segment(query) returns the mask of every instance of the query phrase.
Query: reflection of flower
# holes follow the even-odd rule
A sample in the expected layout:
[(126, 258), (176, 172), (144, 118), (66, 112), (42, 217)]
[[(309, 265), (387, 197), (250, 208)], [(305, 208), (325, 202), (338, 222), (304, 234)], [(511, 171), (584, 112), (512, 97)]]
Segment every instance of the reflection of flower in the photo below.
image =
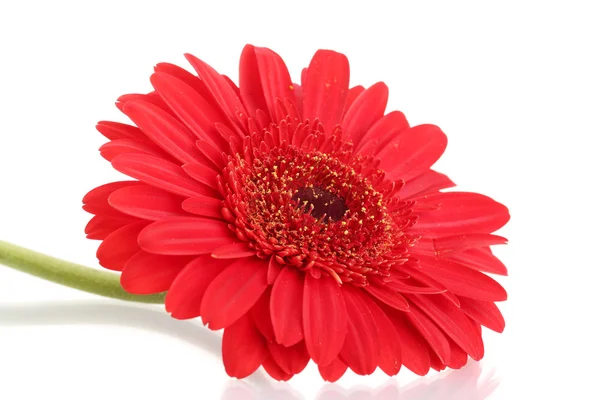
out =
[(213, 330), (224, 328), (223, 359), (228, 374), (242, 379), (262, 365), (273, 378), (284, 381), (303, 370), (310, 358), (317, 363), (324, 380), (336, 381), (349, 367), (358, 374), (371, 374), (377, 367), (394, 376), (403, 365), (417, 373), (465, 366), (468, 356), (479, 360), (483, 355), (481, 324), (500, 332), (505, 324), (494, 302), (507, 298), (503, 288), (482, 272), (505, 273), (505, 268), (492, 254), (488, 247), (506, 240), (490, 234), (509, 221), (507, 208), (483, 195), (462, 192), (442, 193), (438, 191), (455, 185), (445, 176), (430, 169), (446, 148), (446, 135), (433, 125), (410, 126), (398, 110), (384, 115), (389, 89), (381, 82), (365, 90), (359, 86), (349, 89), (349, 66), (345, 56), (331, 51), (319, 50), (303, 74), (301, 85), (293, 84), (282, 58), (268, 49), (246, 46), (241, 57), (239, 87), (193, 56), (187, 57), (199, 76), (170, 64), (158, 64), (151, 79), (155, 92), (122, 96), (116, 104), (138, 127), (112, 122), (100, 122), (97, 129), (111, 141), (101, 147), (101, 153), (117, 170), (138, 180), (110, 183), (90, 191), (84, 198), (84, 209), (95, 215), (85, 229), (89, 238), (103, 240), (97, 253), (101, 266), (122, 272), (121, 283), (126, 290), (139, 295), (167, 291), (166, 308), (177, 319), (200, 317)]
[[(391, 380), (380, 387), (372, 390), (361, 388), (352, 388), (348, 390), (343, 389), (334, 384), (325, 386), (315, 400), (340, 400), (349, 399), (372, 400), (394, 400), (398, 399), (409, 400), (483, 400), (489, 397), (500, 383), (490, 375), (480, 378), (482, 370), (480, 364), (472, 363), (460, 371), (451, 371), (442, 377), (424, 378), (401, 388), (396, 380)], [(284, 399), (283, 396), (276, 399)]]
[[(401, 399), (407, 400), (483, 400), (487, 398), (495, 391), (499, 384), (499, 381), (493, 377), (493, 373), (491, 372), (481, 377), (481, 366), (476, 363), (472, 363), (462, 370), (449, 372), (445, 377), (422, 382), (418, 382), (414, 384), (401, 389), (392, 383), (390, 386), (395, 386), (398, 394), (393, 391), (386, 391), (384, 396), (373, 397), (374, 399), (383, 400)], [(321, 400), (326, 400), (330, 398), (324, 396)], [(365, 400), (370, 399), (366, 396)]]
[[(481, 366), (477, 363), (472, 362), (466, 367), (457, 371), (450, 371), (443, 376), (438, 376), (430, 378), (421, 378), (407, 386), (399, 386), (397, 379), (391, 379), (383, 385), (372, 389), (359, 385), (346, 389), (336, 384), (327, 384), (319, 392), (314, 400), (398, 400), (485, 400), (493, 393), (499, 384), (491, 372), (482, 376)], [(306, 398), (286, 384), (262, 382), (254, 385), (242, 382), (229, 382), (221, 397), (221, 400), (305, 400)]]

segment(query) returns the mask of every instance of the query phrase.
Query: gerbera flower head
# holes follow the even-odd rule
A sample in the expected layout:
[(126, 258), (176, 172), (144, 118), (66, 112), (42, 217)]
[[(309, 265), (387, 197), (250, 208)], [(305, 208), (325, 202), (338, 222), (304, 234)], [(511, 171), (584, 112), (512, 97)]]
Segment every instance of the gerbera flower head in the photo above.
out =
[(378, 368), (395, 376), (403, 365), (418, 374), (465, 365), (469, 356), (477, 361), (483, 357), (481, 326), (502, 332), (505, 323), (495, 303), (506, 299), (506, 291), (485, 273), (506, 274), (505, 266), (490, 252), (490, 245), (506, 243), (504, 238), (492, 234), (510, 219), (505, 206), (481, 194), (440, 191), (455, 186), (450, 179), (430, 168), (446, 149), (446, 135), (435, 125), (410, 126), (401, 111), (386, 112), (388, 89), (384, 83), (349, 88), (349, 65), (345, 55), (327, 50), (318, 50), (302, 74), (301, 84), (294, 84), (282, 59), (271, 50), (247, 45), (241, 54), (239, 86), (194, 56), (186, 55), (196, 75), (172, 64), (159, 63), (150, 79), (154, 92), (121, 96), (116, 105), (136, 126), (103, 121), (96, 128), (110, 140), (99, 150), (115, 169), (134, 179), (102, 185), (84, 196), (84, 209), (95, 215), (85, 228), (88, 238), (102, 240), (97, 253), (101, 266), (121, 272), (121, 284), (129, 293), (146, 294), (167, 291), (166, 310), (178, 319), (201, 317), (211, 330), (223, 329), (223, 360), (227, 374), (241, 379), (262, 366), (274, 379), (285, 380), (302, 371), (312, 358), (324, 379), (335, 382), (348, 368), (364, 376)]

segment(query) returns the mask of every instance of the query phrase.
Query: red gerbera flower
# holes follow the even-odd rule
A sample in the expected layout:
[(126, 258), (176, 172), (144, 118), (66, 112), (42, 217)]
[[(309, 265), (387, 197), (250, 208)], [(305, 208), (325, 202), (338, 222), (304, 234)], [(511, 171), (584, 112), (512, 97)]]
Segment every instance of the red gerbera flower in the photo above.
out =
[(410, 126), (401, 111), (385, 112), (389, 88), (382, 82), (365, 89), (359, 85), (349, 89), (349, 66), (345, 55), (326, 50), (316, 52), (299, 85), (293, 83), (282, 59), (270, 49), (246, 46), (241, 55), (239, 86), (194, 56), (186, 55), (198, 76), (172, 64), (159, 63), (150, 79), (155, 91), (148, 94), (131, 94), (119, 97), (117, 105), (137, 126), (101, 121), (96, 128), (111, 141), (99, 149), (115, 169), (137, 180), (110, 183), (93, 190), (84, 197), (84, 209), (95, 215), (86, 227), (87, 237), (103, 241), (96, 253), (102, 267), (122, 272), (121, 283), (126, 290), (140, 295), (167, 291), (166, 308), (176, 319), (200, 317), (211, 330), (223, 329), (223, 360), (227, 374), (241, 379), (262, 366), (275, 379), (286, 380), (303, 370), (311, 358), (325, 380), (336, 381), (348, 368), (364, 376), (379, 367), (389, 375), (397, 374), (402, 364), (421, 376), (431, 369), (461, 368), (469, 356), (477, 361), (483, 357), (481, 326), (502, 332), (504, 320), (494, 302), (507, 299), (505, 290), (485, 273), (506, 274), (505, 266), (490, 252), (490, 245), (505, 243), (504, 238), (490, 234), (510, 220), (507, 208), (482, 194), (439, 191), (455, 186), (446, 176), (429, 169), (442, 154), (448, 139), (438, 127), (431, 125)]

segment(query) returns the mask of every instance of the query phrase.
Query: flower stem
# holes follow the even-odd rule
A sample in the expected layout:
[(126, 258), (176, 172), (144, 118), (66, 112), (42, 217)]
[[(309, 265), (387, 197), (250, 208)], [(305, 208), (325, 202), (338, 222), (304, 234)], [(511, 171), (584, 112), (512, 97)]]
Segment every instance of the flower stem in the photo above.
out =
[(128, 293), (121, 287), (119, 276), (113, 273), (79, 265), (42, 254), (4, 241), (0, 241), (0, 263), (21, 271), (55, 283), (87, 292), (111, 298), (128, 301), (144, 303), (164, 303), (165, 293), (150, 295), (136, 295)]

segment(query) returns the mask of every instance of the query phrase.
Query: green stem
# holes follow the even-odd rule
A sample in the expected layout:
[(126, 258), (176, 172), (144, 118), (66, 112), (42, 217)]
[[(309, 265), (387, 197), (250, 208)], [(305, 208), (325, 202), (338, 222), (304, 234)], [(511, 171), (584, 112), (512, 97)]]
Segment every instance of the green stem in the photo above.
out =
[(42, 254), (4, 241), (0, 241), (0, 263), (46, 280), (83, 291), (111, 298), (128, 301), (144, 303), (164, 303), (165, 293), (150, 295), (136, 295), (126, 292), (120, 285), (119, 275), (113, 273), (79, 265)]

